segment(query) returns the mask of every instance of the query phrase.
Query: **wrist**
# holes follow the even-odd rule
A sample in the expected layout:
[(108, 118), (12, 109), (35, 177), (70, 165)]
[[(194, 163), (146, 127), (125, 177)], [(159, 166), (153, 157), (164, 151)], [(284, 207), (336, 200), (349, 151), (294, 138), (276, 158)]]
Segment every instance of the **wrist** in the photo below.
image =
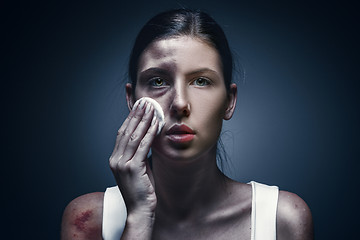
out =
[(148, 225), (153, 223), (155, 219), (155, 214), (154, 212), (138, 211), (131, 211), (133, 212), (128, 212), (126, 223), (132, 225), (140, 225), (138, 224), (144, 225)]
[(155, 215), (154, 213), (142, 212), (132, 212), (128, 214), (124, 231), (122, 237), (122, 239), (151, 239), (154, 221), (155, 219)]

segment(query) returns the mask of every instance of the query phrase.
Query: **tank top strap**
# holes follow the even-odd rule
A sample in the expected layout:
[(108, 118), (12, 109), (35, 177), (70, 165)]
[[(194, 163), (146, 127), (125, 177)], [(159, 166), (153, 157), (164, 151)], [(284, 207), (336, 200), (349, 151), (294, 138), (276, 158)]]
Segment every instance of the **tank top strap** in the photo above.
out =
[(255, 182), (251, 180), (252, 190), (252, 201), (251, 224), (251, 240), (276, 240), (276, 216), (279, 190), (277, 186), (270, 186)]
[(118, 240), (120, 239), (125, 227), (127, 215), (127, 211), (125, 203), (121, 193), (120, 193), (119, 187), (116, 186), (107, 188), (104, 195), (103, 208), (102, 232), (103, 240)]

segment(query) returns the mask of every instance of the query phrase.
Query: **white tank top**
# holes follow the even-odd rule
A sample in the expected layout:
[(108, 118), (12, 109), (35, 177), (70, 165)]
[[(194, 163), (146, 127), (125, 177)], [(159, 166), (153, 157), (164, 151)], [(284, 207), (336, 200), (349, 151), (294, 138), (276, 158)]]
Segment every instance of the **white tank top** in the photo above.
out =
[[(251, 181), (252, 189), (252, 201), (251, 224), (251, 240), (276, 240), (276, 217), (278, 197), (278, 193), (279, 191), (277, 186), (270, 186)], [(118, 240), (120, 239), (125, 226), (127, 213), (126, 207), (122, 196), (117, 185), (106, 189), (104, 197), (102, 229), (102, 235), (104, 240)]]

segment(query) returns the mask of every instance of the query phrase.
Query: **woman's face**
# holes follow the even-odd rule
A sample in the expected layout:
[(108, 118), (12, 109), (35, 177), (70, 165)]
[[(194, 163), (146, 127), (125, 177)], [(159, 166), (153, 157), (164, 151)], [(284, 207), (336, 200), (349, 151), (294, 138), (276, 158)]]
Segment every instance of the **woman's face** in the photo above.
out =
[(137, 75), (137, 83), (134, 96), (132, 96), (131, 85), (127, 85), (128, 102), (130, 107), (138, 99), (145, 96), (155, 99), (162, 107), (164, 111), (166, 124), (160, 134), (155, 139), (152, 146), (152, 152), (175, 160), (180, 159), (193, 159), (215, 148), (221, 130), (223, 119), (230, 119), (234, 111), (236, 100), (236, 84), (231, 85), (230, 93), (227, 93), (223, 77), (221, 62), (217, 50), (197, 38), (184, 36), (152, 42), (145, 50), (140, 57)]

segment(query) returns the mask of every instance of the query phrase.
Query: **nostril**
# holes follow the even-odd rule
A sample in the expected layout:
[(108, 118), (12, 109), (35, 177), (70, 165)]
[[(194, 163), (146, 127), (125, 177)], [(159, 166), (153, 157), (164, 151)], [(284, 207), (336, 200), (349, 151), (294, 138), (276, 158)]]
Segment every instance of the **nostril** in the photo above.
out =
[(186, 117), (190, 115), (190, 104), (188, 103), (180, 105), (176, 104), (173, 104), (170, 106), (171, 114), (176, 116), (177, 117), (182, 117), (186, 116)]

